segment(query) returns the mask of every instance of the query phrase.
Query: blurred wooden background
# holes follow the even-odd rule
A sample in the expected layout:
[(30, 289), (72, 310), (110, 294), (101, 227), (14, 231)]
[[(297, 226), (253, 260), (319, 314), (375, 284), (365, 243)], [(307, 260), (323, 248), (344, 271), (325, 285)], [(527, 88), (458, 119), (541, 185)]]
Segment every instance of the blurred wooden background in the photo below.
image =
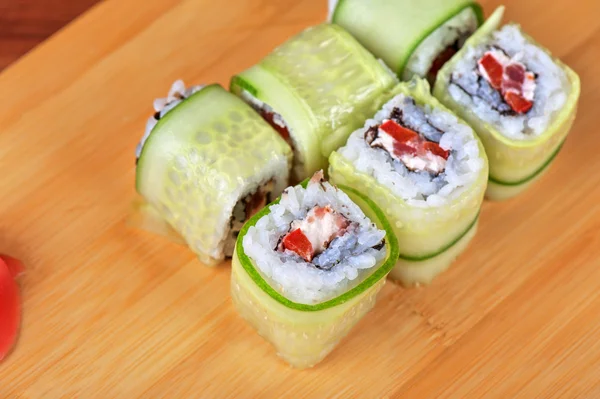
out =
[(0, 0), (0, 71), (41, 42), (99, 1), (100, 0)]

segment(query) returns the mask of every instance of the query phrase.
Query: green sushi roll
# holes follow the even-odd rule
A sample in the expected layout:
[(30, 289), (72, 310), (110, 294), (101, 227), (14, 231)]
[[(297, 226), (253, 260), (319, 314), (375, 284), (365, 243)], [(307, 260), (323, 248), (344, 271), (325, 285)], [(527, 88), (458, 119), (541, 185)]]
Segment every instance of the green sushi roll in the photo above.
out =
[(475, 2), (470, 0), (373, 0), (369, 1), (359, 0), (338, 0), (331, 5), (331, 21), (346, 29), (377, 57), (381, 58), (402, 80), (409, 80), (415, 75), (426, 78), (433, 84), (438, 70), (448, 60), (461, 48), (465, 41), (483, 22), (482, 8)]
[(341, 186), (336, 187), (323, 180), (321, 171), (309, 181), (286, 189), (279, 199), (253, 217), (244, 227), (239, 235), (232, 264), (231, 291), (233, 302), (242, 317), (250, 323), (262, 337), (272, 344), (281, 358), (297, 369), (311, 367), (321, 361), (374, 305), (377, 296), (398, 256), (397, 240), (391, 227), (380, 209), (367, 197), (353, 189)]
[(548, 168), (558, 153), (569, 132), (575, 117), (580, 93), (580, 81), (577, 74), (524, 33), (517, 24), (508, 24), (500, 27), (504, 9), (500, 6), (483, 26), (468, 40), (463, 48), (440, 72), (434, 90), (434, 95), (473, 127), (482, 141), (489, 157), (490, 171), (487, 198), (494, 200), (502, 200), (516, 196), (541, 177)]
[(148, 121), (146, 132), (137, 149), (136, 188), (150, 210), (164, 220), (207, 265), (212, 265), (232, 255), (237, 235), (245, 221), (279, 195), (287, 185), (291, 163), (291, 150), (275, 131), (245, 103), (218, 85), (196, 86), (186, 89), (182, 81), (176, 81), (166, 99), (156, 99), (154, 106), (156, 113)]
[(430, 95), (430, 88), (426, 80), (415, 78), (409, 82), (401, 83), (388, 94), (390, 100), (363, 127), (352, 134), (345, 145), (330, 155), (329, 177), (333, 183), (348, 186), (365, 193), (382, 209), (393, 227), (399, 242), (399, 257), (389, 277), (407, 286), (431, 283), (434, 277), (449, 267), (456, 257), (462, 253), (476, 233), (479, 213), (487, 185), (488, 163), (482, 144), (472, 129)]
[(374, 111), (373, 104), (380, 95), (396, 83), (396, 78), (349, 34), (337, 25), (322, 24), (307, 29), (281, 45), (254, 66), (232, 78), (230, 90), (250, 104), (272, 125), (293, 148), (294, 156), (293, 173), (297, 181), (301, 181), (318, 170), (326, 167), (329, 154), (343, 143), (351, 132), (362, 124), (365, 118)]

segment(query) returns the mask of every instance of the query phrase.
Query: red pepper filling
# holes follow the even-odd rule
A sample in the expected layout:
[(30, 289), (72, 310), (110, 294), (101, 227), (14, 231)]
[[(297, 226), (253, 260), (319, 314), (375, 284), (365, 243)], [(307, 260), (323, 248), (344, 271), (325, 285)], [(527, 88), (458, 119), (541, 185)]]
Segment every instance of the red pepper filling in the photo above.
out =
[(519, 62), (510, 59), (502, 53), (496, 50), (486, 52), (478, 62), (480, 72), (493, 88), (501, 92), (504, 99), (514, 112), (521, 114), (528, 112), (533, 107), (533, 96), (535, 88), (535, 76), (532, 72), (528, 72), (525, 66)]
[(379, 127), (372, 127), (365, 135), (366, 142), (372, 147), (381, 148), (387, 151), (391, 157), (401, 162), (410, 170), (427, 171), (431, 173), (438, 174), (442, 172), (445, 168), (446, 162), (451, 152), (445, 150), (437, 143), (426, 139), (414, 131), (401, 125), (392, 119), (384, 121)]
[(275, 121), (275, 115), (273, 112), (269, 112), (264, 110), (261, 113), (261, 115), (265, 121), (267, 121), (279, 134), (288, 144), (291, 144), (291, 141), (290, 134), (287, 128), (283, 126), (278, 125)]
[(294, 252), (308, 262), (312, 260), (314, 254), (313, 252), (313, 248), (311, 243), (301, 229), (299, 227), (286, 235), (285, 235), (282, 242), (283, 248)]
[(324, 251), (335, 238), (342, 236), (346, 232), (350, 222), (347, 218), (333, 210), (329, 205), (323, 207), (317, 206), (309, 211), (305, 219), (292, 222), (290, 232), (284, 236), (281, 242), (280, 250), (289, 250), (294, 252), (306, 261), (311, 262), (314, 257)]
[(388, 120), (380, 125), (380, 129), (387, 133), (395, 140), (394, 147), (394, 153), (399, 157), (405, 154), (423, 156), (428, 152), (441, 157), (447, 160), (449, 156), (449, 152), (440, 147), (438, 143), (432, 142), (424, 139), (417, 133), (412, 130), (402, 126), (393, 120)]

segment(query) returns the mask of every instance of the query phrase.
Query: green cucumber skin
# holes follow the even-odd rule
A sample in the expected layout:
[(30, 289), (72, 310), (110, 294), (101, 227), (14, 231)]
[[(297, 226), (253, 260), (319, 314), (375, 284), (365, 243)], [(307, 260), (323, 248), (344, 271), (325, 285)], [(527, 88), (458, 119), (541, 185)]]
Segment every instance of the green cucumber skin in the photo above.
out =
[(549, 54), (552, 58), (566, 74), (571, 86), (571, 92), (564, 106), (546, 132), (534, 139), (528, 140), (514, 140), (506, 138), (492, 125), (482, 120), (470, 109), (456, 102), (449, 92), (449, 82), (452, 71), (459, 60), (464, 57), (469, 48), (475, 47), (484, 42), (492, 32), (500, 27), (504, 9), (500, 6), (488, 19), (477, 32), (470, 37), (463, 47), (440, 71), (433, 91), (434, 95), (445, 105), (470, 124), (481, 140), (488, 155), (490, 166), (490, 189), (486, 195), (490, 199), (510, 198), (520, 193), (547, 168), (555, 157), (570, 131), (576, 115), (580, 92), (580, 80), (578, 75), (570, 68), (559, 60), (552, 56), (550, 52), (542, 47), (527, 35), (523, 34), (529, 41)]
[[(387, 256), (385, 260), (377, 269), (377, 270), (357, 286), (341, 295), (324, 302), (312, 305), (298, 303), (291, 301), (272, 288), (260, 274), (249, 257), (245, 253), (243, 246), (243, 240), (249, 229), (257, 223), (259, 219), (268, 214), (271, 206), (278, 203), (281, 197), (255, 215), (246, 223), (240, 232), (236, 245), (236, 255), (242, 266), (246, 272), (258, 286), (274, 300), (290, 309), (308, 312), (320, 311), (340, 305), (348, 301), (367, 290), (388, 274), (393, 267), (398, 257), (399, 252), (396, 237), (394, 231), (382, 212), (376, 204), (367, 197), (352, 188), (343, 186), (338, 186), (338, 188), (350, 196), (360, 199), (364, 204), (361, 208), (368, 207), (371, 212), (377, 216), (377, 225), (386, 231), (386, 238)], [(304, 188), (308, 183), (307, 179), (301, 184)]]
[(377, 57), (382, 59), (393, 70), (401, 77), (407, 62), (412, 54), (422, 41), (444, 23), (468, 7), (473, 9), (480, 23), (483, 23), (483, 11), (479, 3), (469, 0), (421, 0), (417, 8), (414, 3), (403, 0), (390, 1), (386, 0), (377, 0), (366, 2), (359, 0), (341, 0), (334, 11), (332, 21), (346, 29), (370, 51)]

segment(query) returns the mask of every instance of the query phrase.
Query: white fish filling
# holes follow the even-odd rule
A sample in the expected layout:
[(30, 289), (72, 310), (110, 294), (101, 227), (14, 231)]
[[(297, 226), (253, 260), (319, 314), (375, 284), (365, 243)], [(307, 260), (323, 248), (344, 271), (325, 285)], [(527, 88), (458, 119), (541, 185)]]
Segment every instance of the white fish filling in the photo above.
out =
[(147, 120), (145, 131), (143, 136), (136, 148), (136, 158), (140, 157), (143, 148), (152, 130), (161, 118), (165, 116), (170, 111), (176, 107), (181, 101), (189, 97), (195, 93), (203, 89), (206, 85), (199, 85), (191, 86), (186, 89), (184, 82), (181, 80), (177, 80), (172, 85), (166, 98), (158, 98), (154, 100), (153, 105), (155, 112), (156, 113)]
[[(460, 195), (475, 183), (484, 164), (474, 132), (468, 125), (459, 122), (456, 116), (448, 112), (428, 106), (415, 105), (410, 97), (400, 94), (386, 103), (373, 119), (368, 120), (363, 128), (352, 133), (345, 146), (338, 150), (339, 154), (352, 163), (357, 170), (372, 177), (381, 185), (387, 187), (398, 197), (406, 201), (410, 206), (427, 207), (442, 206)], [(410, 171), (405, 164), (394, 159), (384, 150), (371, 147), (365, 140), (365, 134), (371, 127), (380, 125), (383, 121), (389, 119), (395, 108), (402, 110), (404, 123), (413, 130), (423, 135), (431, 141), (438, 142), (441, 148), (450, 152), (443, 172), (437, 175), (424, 171)], [(419, 107), (422, 112), (416, 112), (414, 107)]]
[(467, 7), (455, 16), (447, 21), (428, 36), (421, 42), (410, 57), (403, 73), (403, 80), (410, 80), (415, 75), (422, 77), (426, 77), (434, 61), (443, 51), (457, 43), (460, 49), (465, 41), (478, 27), (478, 22), (476, 14), (471, 7)]
[[(518, 140), (532, 139), (544, 133), (548, 128), (557, 114), (565, 104), (571, 89), (568, 79), (564, 71), (552, 60), (551, 56), (525, 38), (517, 26), (509, 24), (496, 31), (483, 43), (474, 48), (470, 47), (454, 67), (449, 88), (449, 92), (453, 99), (466, 108), (472, 109), (480, 119), (493, 125), (502, 134), (508, 138)], [(494, 47), (499, 48), (512, 59), (525, 65), (527, 70), (536, 74), (535, 86), (533, 100), (533, 106), (526, 114), (516, 115), (504, 112), (499, 112), (494, 103), (503, 100), (486, 96), (473, 96), (472, 93), (482, 93), (484, 78), (479, 71), (477, 63), (484, 53)]]
[[(243, 240), (243, 248), (259, 271), (272, 287), (288, 299), (298, 303), (311, 304), (319, 303), (336, 297), (356, 286), (365, 279), (386, 256), (386, 246), (375, 249), (385, 237), (385, 231), (378, 229), (350, 199), (347, 195), (327, 182), (319, 183), (308, 184), (306, 190), (300, 186), (290, 187), (285, 190), (280, 202), (270, 207), (270, 212), (249, 229)], [(306, 218), (308, 212), (316, 206), (328, 206), (355, 224), (356, 228), (333, 240), (327, 249), (315, 258), (312, 263), (307, 262), (291, 251), (279, 252), (277, 248), (279, 241), (290, 229), (292, 222)], [(315, 262), (336, 263), (330, 270), (323, 270), (316, 267)]]

